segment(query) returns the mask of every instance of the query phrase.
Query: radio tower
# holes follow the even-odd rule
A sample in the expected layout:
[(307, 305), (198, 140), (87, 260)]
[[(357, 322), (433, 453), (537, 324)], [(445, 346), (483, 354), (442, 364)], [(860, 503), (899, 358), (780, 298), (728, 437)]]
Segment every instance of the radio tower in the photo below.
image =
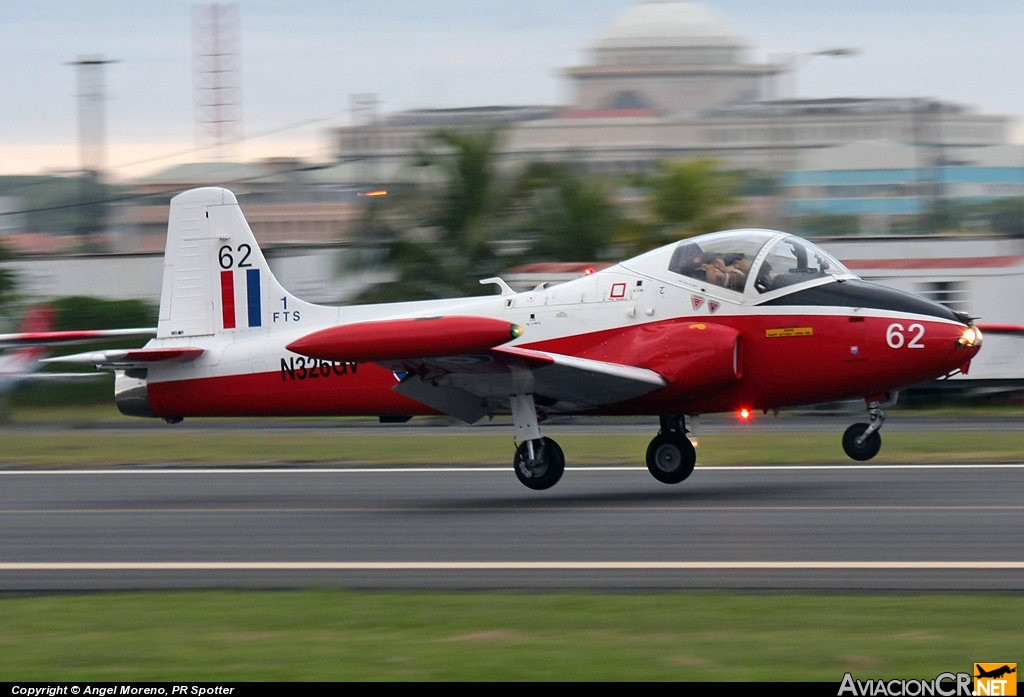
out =
[(80, 171), (78, 183), (79, 193), (78, 211), (75, 224), (76, 232), (88, 245), (90, 236), (102, 232), (106, 225), (107, 207), (101, 202), (104, 192), (103, 174), (106, 164), (106, 99), (104, 72), (105, 66), (118, 61), (104, 59), (100, 54), (80, 57), (68, 64), (76, 68), (77, 86)]
[(106, 143), (105, 104), (106, 100), (104, 74), (104, 66), (118, 61), (104, 59), (98, 55), (80, 57), (70, 64), (77, 69), (77, 85), (80, 168), (82, 172), (91, 173), (98, 177), (105, 167)]
[(197, 147), (209, 149), (215, 160), (238, 155), (234, 151), (241, 138), (241, 112), (239, 8), (237, 4), (207, 4), (193, 6), (193, 78), (195, 109), (195, 137)]

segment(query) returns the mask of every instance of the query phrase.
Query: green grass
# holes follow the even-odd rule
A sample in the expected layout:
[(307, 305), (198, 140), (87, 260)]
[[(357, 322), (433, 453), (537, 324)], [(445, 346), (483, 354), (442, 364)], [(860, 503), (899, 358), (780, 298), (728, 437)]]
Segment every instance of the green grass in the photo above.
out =
[(724, 593), (606, 594), (568, 593), (369, 593), (330, 591), (266, 592), (205, 591), (32, 597), (0, 599), (0, 674), (3, 680), (407, 680), (430, 679), (477, 680), (840, 680), (847, 670), (857, 678), (933, 678), (942, 671), (969, 671), (973, 661), (1019, 661), (1024, 647), (1020, 632), (1024, 598), (974, 595), (745, 595)]
[[(123, 416), (108, 396), (104, 403), (88, 404), (76, 404), (65, 401), (58, 404), (22, 404), (15, 400), (7, 399), (6, 418), (13, 423), (34, 424), (53, 423), (77, 425), (84, 427), (94, 424), (118, 422), (129, 423), (139, 423), (139, 418)], [(923, 417), (1000, 417), (1011, 418), (1024, 417), (1024, 406), (977, 404), (961, 401), (956, 403), (939, 403), (926, 406), (899, 406), (886, 409), (887, 413)], [(376, 423), (376, 417), (312, 417), (308, 419), (281, 419), (285, 422), (299, 420), (329, 421), (354, 420)], [(800, 418), (796, 411), (782, 411), (780, 419)], [(850, 419), (863, 418), (862, 410), (848, 412)], [(227, 418), (210, 419), (230, 424), (235, 419)], [(656, 423), (656, 418), (650, 417), (652, 425)], [(800, 410), (799, 414), (808, 413)], [(713, 415), (707, 418), (717, 418)]]
[[(285, 463), (358, 464), (509, 464), (513, 452), (512, 433), (464, 434), (399, 434), (362, 435), (326, 431), (263, 433), (257, 431), (177, 432), (170, 426), (165, 432), (111, 433), (85, 431), (53, 433), (0, 432), (0, 465), (71, 466), (178, 462), (236, 464)], [(839, 434), (738, 433), (705, 435), (699, 439), (698, 460), (701, 465), (848, 462), (841, 448)], [(886, 433), (881, 454), (872, 462), (887, 463), (987, 461), (1018, 461), (1024, 459), (1024, 432), (922, 433)], [(570, 464), (642, 464), (650, 436), (645, 434), (559, 434), (556, 427), (550, 433), (558, 439)]]

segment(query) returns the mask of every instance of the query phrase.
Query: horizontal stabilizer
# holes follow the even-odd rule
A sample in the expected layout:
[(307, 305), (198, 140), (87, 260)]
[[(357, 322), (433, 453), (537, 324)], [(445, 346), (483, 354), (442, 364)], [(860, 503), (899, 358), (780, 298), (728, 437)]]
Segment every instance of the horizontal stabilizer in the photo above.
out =
[(447, 316), (363, 322), (333, 327), (312, 333), (293, 342), (286, 347), (289, 351), (312, 358), (332, 361), (375, 362), (481, 353), (519, 337), (522, 329), (509, 321), (485, 317), (461, 316)]
[(133, 328), (129, 329), (91, 330), (60, 331), (52, 332), (26, 332), (10, 334), (0, 334), (0, 348), (22, 348), (89, 343), (126, 338), (151, 338), (156, 336), (156, 328)]
[(41, 362), (50, 363), (60, 363), (94, 365), (98, 368), (109, 369), (123, 369), (135, 367), (145, 367), (155, 364), (185, 363), (194, 360), (204, 353), (204, 349), (188, 347), (124, 349), (89, 352), (47, 359)]

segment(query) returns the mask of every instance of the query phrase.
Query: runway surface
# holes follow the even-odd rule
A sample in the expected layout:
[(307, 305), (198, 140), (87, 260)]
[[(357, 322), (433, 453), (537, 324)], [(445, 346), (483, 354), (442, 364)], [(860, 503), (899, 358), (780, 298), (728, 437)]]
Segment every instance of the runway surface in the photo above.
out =
[[(143, 431), (160, 433), (243, 432), (259, 431), (277, 433), (300, 432), (311, 436), (323, 432), (352, 435), (399, 436), (508, 434), (512, 429), (511, 418), (503, 417), (468, 425), (448, 417), (418, 417), (404, 424), (381, 424), (373, 419), (311, 418), (301, 419), (276, 418), (188, 419), (171, 426), (158, 419), (68, 422), (20, 422), (3, 425), (3, 432), (36, 434), (40, 433), (99, 432), (125, 435)], [(842, 433), (851, 423), (868, 421), (865, 411), (861, 408), (837, 413), (784, 413), (778, 417), (756, 413), (749, 422), (742, 423), (730, 413), (701, 416), (698, 427), (700, 434), (755, 432), (762, 433)], [(886, 432), (921, 432), (1024, 431), (1024, 418), (1014, 416), (971, 414), (965, 416), (925, 415), (903, 412), (891, 412), (885, 426)], [(570, 434), (654, 434), (659, 430), (657, 417), (553, 416), (545, 422), (544, 429), (553, 435)]]
[(570, 468), (555, 489), (532, 493), (517, 482), (510, 468), (161, 469), (0, 472), (0, 591), (144, 588), (329, 586), (367, 588), (647, 588), (984, 589), (1024, 590), (1024, 465), (822, 466), (700, 468), (681, 486), (660, 485), (643, 468)]

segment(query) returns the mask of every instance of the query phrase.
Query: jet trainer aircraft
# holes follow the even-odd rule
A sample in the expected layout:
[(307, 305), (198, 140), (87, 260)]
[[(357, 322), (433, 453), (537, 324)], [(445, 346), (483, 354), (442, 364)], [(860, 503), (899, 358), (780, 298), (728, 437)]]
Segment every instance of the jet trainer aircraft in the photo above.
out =
[(155, 330), (147, 329), (70, 331), (52, 332), (54, 309), (47, 306), (37, 306), (29, 309), (25, 316), (19, 333), (0, 335), (0, 349), (11, 348), (10, 352), (0, 356), (0, 398), (30, 384), (59, 381), (75, 381), (97, 377), (97, 373), (67, 373), (39, 372), (48, 346), (95, 342), (119, 338), (154, 336)]
[(157, 336), (140, 349), (91, 352), (49, 360), (85, 364), (116, 371), (115, 397), (122, 413), (175, 421), (194, 416), (377, 415), (384, 421), (400, 421), (415, 415), (447, 414), (471, 423), (491, 414), (511, 413), (518, 447), (513, 460), (515, 475), (532, 490), (552, 487), (564, 473), (564, 454), (556, 442), (541, 435), (540, 421), (548, 414), (652, 415), (660, 417), (660, 430), (646, 451), (647, 468), (658, 481), (677, 484), (691, 475), (696, 459), (684, 418), (702, 413), (777, 408), (856, 398), (865, 398), (871, 420), (850, 426), (842, 438), (845, 453), (857, 460), (871, 459), (881, 447), (882, 404), (899, 389), (968, 369), (982, 342), (970, 318), (933, 302), (861, 280), (821, 249), (791, 234), (767, 230), (734, 230), (682, 240), (565, 284), (517, 294), (497, 277), (480, 282), (498, 285), (500, 295), (346, 307), (313, 306), (289, 294), (275, 280), (231, 191), (203, 187), (176, 196), (171, 203)]

